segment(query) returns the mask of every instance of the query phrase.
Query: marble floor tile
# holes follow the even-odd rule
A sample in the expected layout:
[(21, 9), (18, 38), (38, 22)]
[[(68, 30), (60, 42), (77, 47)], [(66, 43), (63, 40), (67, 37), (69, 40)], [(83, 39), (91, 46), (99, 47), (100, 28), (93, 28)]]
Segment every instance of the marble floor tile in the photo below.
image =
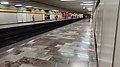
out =
[(95, 53), (94, 42), (92, 29), (90, 23), (85, 21), (79, 21), (74, 23), (73, 23), (57, 29), (47, 32), (41, 35), (38, 36), (40, 37), (36, 37), (36, 38), (24, 43), (24, 45), (17, 44), (19, 45), (17, 46), (16, 46), (8, 50), (6, 50), (5, 54), (1, 54), (0, 52), (0, 67), (95, 67), (96, 65), (95, 57)]

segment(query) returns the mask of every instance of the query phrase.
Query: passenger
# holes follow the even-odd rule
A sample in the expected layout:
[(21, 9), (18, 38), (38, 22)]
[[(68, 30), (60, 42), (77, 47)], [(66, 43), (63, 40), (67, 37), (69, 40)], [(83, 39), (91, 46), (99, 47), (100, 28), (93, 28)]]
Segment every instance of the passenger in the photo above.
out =
[(88, 17), (90, 23), (91, 18), (90, 14)]
[(58, 16), (56, 14), (55, 19), (56, 20), (58, 20)]
[(35, 18), (33, 14), (32, 19), (34, 22), (35, 20)]

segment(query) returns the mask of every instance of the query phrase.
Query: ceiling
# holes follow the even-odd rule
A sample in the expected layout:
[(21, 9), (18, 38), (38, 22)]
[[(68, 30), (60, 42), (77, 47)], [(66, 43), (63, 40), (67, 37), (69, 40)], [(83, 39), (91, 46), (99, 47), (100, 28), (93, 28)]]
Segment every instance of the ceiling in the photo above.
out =
[[(47, 9), (52, 9), (50, 8), (54, 9), (58, 10), (56, 9), (61, 9), (70, 11), (79, 12), (83, 12), (81, 13), (86, 12), (87, 12), (87, 9), (83, 9), (83, 6), (81, 5), (80, 4), (85, 1), (94, 1), (92, 0), (81, 0), (77, 1), (79, 0), (75, 1), (67, 1), (53, 0), (10, 0), (8, 1), (14, 2), (27, 3), (31, 3), (33, 5), (38, 5), (38, 6), (43, 8), (47, 7)], [(85, 6), (88, 7), (93, 7), (91, 6)], [(52, 8), (53, 7), (55, 8)]]
[[(87, 10), (88, 9), (83, 9), (83, 7), (84, 6), (80, 5), (83, 1), (94, 1), (92, 0), (81, 0), (77, 1), (79, 0), (73, 1), (67, 1), (53, 0), (31, 0), (34, 1), (44, 4), (57, 7), (59, 8), (66, 9), (71, 11), (82, 12), (86, 12)], [(91, 6), (85, 6), (88, 7), (93, 7)]]

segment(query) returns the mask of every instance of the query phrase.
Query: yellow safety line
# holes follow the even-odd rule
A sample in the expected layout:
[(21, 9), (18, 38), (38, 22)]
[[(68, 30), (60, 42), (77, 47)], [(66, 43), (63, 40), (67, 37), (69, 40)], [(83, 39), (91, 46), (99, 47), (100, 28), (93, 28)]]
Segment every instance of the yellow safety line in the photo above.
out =
[(33, 12), (22, 10), (12, 10), (0, 9), (0, 12), (4, 12), (7, 13), (5, 12), (10, 13), (23, 13), (36, 14), (47, 14), (44, 12)]

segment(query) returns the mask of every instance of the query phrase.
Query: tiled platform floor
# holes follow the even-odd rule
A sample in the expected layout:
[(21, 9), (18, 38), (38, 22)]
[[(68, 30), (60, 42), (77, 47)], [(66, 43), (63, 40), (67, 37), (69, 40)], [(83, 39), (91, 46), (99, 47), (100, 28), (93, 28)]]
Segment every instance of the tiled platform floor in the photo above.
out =
[(49, 32), (45, 33), (38, 37), (30, 41), (23, 44), (10, 49), (5, 52), (3, 53), (5, 54), (0, 53), (0, 67), (94, 67), (96, 63), (95, 62), (95, 57), (94, 42), (92, 32), (92, 28), (90, 22), (85, 21), (87, 20), (82, 20), (66, 26), (59, 28)]

